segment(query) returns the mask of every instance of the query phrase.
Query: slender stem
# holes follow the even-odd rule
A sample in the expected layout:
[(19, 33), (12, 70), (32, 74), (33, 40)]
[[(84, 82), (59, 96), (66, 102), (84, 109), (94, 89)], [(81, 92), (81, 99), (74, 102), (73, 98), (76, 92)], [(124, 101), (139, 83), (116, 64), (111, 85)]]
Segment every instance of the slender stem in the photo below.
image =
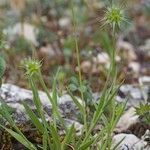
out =
[[(76, 55), (77, 59), (78, 71), (79, 78), (80, 86), (82, 85), (82, 81), (81, 68), (80, 61), (79, 50), (78, 41), (77, 34), (77, 30), (76, 25), (77, 27), (76, 23), (77, 24), (76, 22), (74, 8), (73, 9), (73, 5), (72, 3), (72, 8), (73, 22), (73, 27), (74, 35), (75, 45)], [(82, 95), (82, 92), (81, 93)]]
[(112, 59), (111, 57), (112, 61), (112, 78), (114, 78), (116, 74), (116, 64), (115, 60), (116, 56), (116, 40), (115, 31), (113, 31), (112, 36), (112, 40), (113, 44), (112, 42), (113, 46), (112, 53)]
[[(59, 110), (58, 112), (57, 103), (56, 105), (52, 98), (48, 90), (46, 85), (45, 84), (44, 80), (43, 80), (41, 72), (39, 72), (38, 76), (39, 74), (39, 79), (41, 84), (43, 88), (46, 93), (46, 94), (48, 97), (52, 105), (52, 107), (54, 118), (53, 116), (54, 120), (55, 121), (56, 121), (55, 117), (57, 116), (55, 116), (56, 114), (59, 119), (62, 125), (67, 132), (67, 129), (64, 121), (60, 114)], [(56, 122), (55, 123), (56, 125)]]
[[(76, 27), (77, 25), (75, 17), (75, 13), (73, 5), (73, 0), (71, 0), (71, 7), (73, 19), (73, 27), (74, 35), (75, 45), (76, 53), (77, 61), (78, 69), (79, 83), (81, 88), (82, 86), (82, 79), (81, 68), (80, 61), (79, 48), (78, 44), (77, 31)], [(83, 113), (84, 120), (84, 124), (86, 133), (87, 133), (87, 129), (88, 131), (87, 126), (87, 122), (86, 109), (86, 105), (84, 108), (84, 115)], [(83, 107), (85, 105), (84, 100), (84, 98), (82, 90), (80, 91), (81, 95), (81, 98), (83, 102)]]
[[(111, 59), (112, 63), (111, 72), (113, 85), (115, 86), (116, 78), (117, 71), (116, 64), (116, 59), (115, 61), (116, 55), (116, 39), (115, 28), (112, 32), (112, 45), (113, 43), (112, 47), (113, 45), (112, 53), (112, 57)], [(115, 107), (116, 109), (115, 104), (115, 99), (113, 98), (110, 102), (111, 115), (110, 118), (111, 116), (110, 126), (108, 128), (107, 135), (107, 139), (106, 143), (108, 144), (106, 144), (108, 149), (110, 149), (112, 141), (112, 135), (111, 135), (113, 131), (114, 128), (113, 123), (114, 119), (115, 121)]]

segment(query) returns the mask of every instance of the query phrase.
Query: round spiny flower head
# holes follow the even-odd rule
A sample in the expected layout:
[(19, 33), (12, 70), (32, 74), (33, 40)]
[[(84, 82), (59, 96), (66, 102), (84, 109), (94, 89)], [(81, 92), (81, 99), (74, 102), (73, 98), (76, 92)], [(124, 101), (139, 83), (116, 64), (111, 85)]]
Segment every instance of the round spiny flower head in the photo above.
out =
[(26, 75), (32, 77), (34, 75), (38, 74), (40, 71), (41, 65), (41, 61), (39, 61), (34, 59), (28, 58), (30, 59), (26, 59), (22, 61), (22, 65), (26, 72)]
[(109, 7), (106, 9), (104, 18), (101, 20), (104, 22), (103, 26), (108, 24), (109, 25), (113, 28), (113, 32), (116, 28), (120, 28), (122, 22), (126, 22), (127, 21), (124, 15), (124, 12), (121, 7), (117, 6), (113, 6)]

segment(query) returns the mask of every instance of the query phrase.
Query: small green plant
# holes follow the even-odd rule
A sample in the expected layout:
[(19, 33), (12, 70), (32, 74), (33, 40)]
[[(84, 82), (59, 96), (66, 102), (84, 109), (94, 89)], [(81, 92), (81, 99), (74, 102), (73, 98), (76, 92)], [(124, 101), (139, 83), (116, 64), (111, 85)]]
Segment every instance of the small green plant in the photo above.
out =
[[(0, 125), (3, 129), (7, 130), (13, 137), (21, 143), (27, 148), (31, 150), (35, 150), (39, 149), (46, 150), (65, 150), (69, 149), (78, 150), (93, 150), (97, 149), (104, 150), (115, 150), (118, 145), (112, 146), (112, 138), (114, 129), (125, 108), (125, 104), (116, 105), (116, 96), (120, 86), (116, 85), (115, 58), (115, 42), (111, 57), (113, 63), (110, 69), (108, 74), (108, 78), (105, 86), (102, 92), (99, 100), (95, 101), (92, 105), (94, 111), (92, 113), (88, 113), (89, 109), (90, 100), (92, 100), (92, 94), (86, 83), (83, 80), (81, 72), (79, 50), (77, 32), (76, 25), (77, 27), (77, 22), (75, 18), (74, 4), (71, 0), (71, 6), (73, 17), (73, 29), (76, 53), (77, 62), (79, 70), (78, 75), (78, 79), (72, 77), (72, 81), (67, 89), (72, 99), (79, 111), (82, 117), (83, 128), (81, 134), (77, 136), (74, 124), (70, 127), (66, 125), (65, 120), (61, 115), (59, 108), (59, 103), (57, 87), (57, 80), (59, 69), (55, 76), (53, 82), (51, 94), (44, 81), (41, 71), (41, 62), (35, 59), (27, 59), (23, 61), (23, 67), (25, 70), (25, 74), (29, 81), (32, 91), (34, 104), (36, 108), (37, 114), (34, 113), (30, 106), (25, 103), (23, 103), (26, 112), (32, 123), (40, 133), (42, 138), (42, 143), (39, 145), (34, 144), (29, 141), (19, 129), (16, 125), (10, 113), (7, 108), (7, 106), (4, 102), (2, 106), (5, 106), (0, 113), (9, 123), (13, 129), (9, 129), (2, 125)], [(104, 20), (106, 25), (108, 23), (114, 28), (120, 24), (119, 20), (123, 18), (122, 10), (114, 8), (107, 9)], [(41, 99), (40, 99), (37, 87), (37, 79), (47, 96), (52, 106), (52, 121), (47, 121), (45, 115), (48, 115), (44, 110)], [(65, 134), (62, 141), (60, 135), (58, 126), (64, 128)], [(100, 131), (94, 134), (95, 127), (99, 124), (103, 125)], [(111, 112), (107, 118), (105, 111), (108, 107), (110, 108)], [(79, 93), (79, 95), (81, 98), (82, 102), (74, 95), (74, 91)], [(109, 78), (113, 70), (114, 72), (112, 78)], [(112, 33), (116, 32), (114, 29)], [(116, 39), (115, 35), (113, 38)], [(90, 114), (90, 119), (88, 118)]]
[(139, 118), (142, 119), (140, 120), (147, 123), (148, 125), (150, 122), (150, 104), (148, 103), (144, 104), (140, 103), (141, 104), (137, 107), (136, 108), (136, 112), (138, 116), (139, 114)]
[(150, 86), (148, 89), (148, 94), (147, 92), (148, 96), (146, 101), (145, 99), (145, 103), (140, 103), (139, 106), (135, 107), (136, 111), (136, 114), (139, 115), (139, 119), (143, 122), (149, 124), (150, 122)]
[[(30, 119), (33, 124), (41, 134), (43, 138), (43, 144), (39, 148), (45, 150), (49, 149), (53, 150), (54, 149), (59, 150), (62, 146), (61, 150), (65, 149), (65, 148), (69, 142), (74, 131), (74, 126), (71, 126), (73, 127), (67, 129), (64, 123), (64, 121), (60, 114), (58, 110), (57, 100), (56, 83), (56, 79), (54, 82), (53, 86), (52, 97), (49, 92), (49, 91), (46, 86), (41, 75), (41, 71), (40, 69), (41, 63), (36, 60), (28, 59), (22, 62), (24, 63), (24, 68), (26, 72), (26, 76), (27, 76), (31, 87), (33, 92), (33, 98), (38, 114), (36, 115), (27, 104), (23, 103), (25, 109)], [(15, 123), (11, 117), (11, 115), (9, 112), (5, 103), (2, 104), (6, 107), (1, 111), (1, 115), (5, 118), (14, 129), (15, 130), (11, 130), (1, 125), (1, 127), (5, 129), (15, 138), (27, 148), (31, 150), (35, 150), (39, 149), (29, 141), (27, 139), (15, 124)], [(47, 122), (45, 117), (45, 113), (46, 113), (43, 108), (37, 89), (36, 84), (36, 80), (37, 78), (40, 82), (49, 99), (53, 109), (53, 113), (52, 118), (53, 116), (53, 122)], [(59, 137), (59, 133), (57, 130), (57, 122), (61, 122), (61, 124), (66, 131), (66, 137), (65, 135), (64, 140), (60, 145), (61, 138)], [(40, 123), (40, 119), (42, 120)]]
[[(112, 142), (110, 136), (112, 136), (113, 130), (124, 109), (124, 105), (115, 106), (115, 112), (111, 120), (106, 118), (104, 112), (105, 109), (109, 104), (112, 99), (115, 99), (115, 95), (116, 95), (119, 87), (114, 87), (114, 84), (108, 89), (104, 89), (101, 97), (97, 104), (94, 105), (96, 111), (92, 115), (92, 120), (87, 120), (87, 125), (88, 130), (83, 129), (82, 135), (76, 135), (74, 125), (67, 127), (63, 118), (62, 118), (58, 108), (56, 84), (57, 74), (53, 84), (52, 92), (51, 96), (46, 86), (41, 75), (41, 71), (40, 69), (41, 63), (36, 60), (26, 59), (24, 62), (24, 67), (26, 71), (26, 76), (28, 77), (31, 88), (32, 88), (34, 104), (38, 113), (36, 114), (33, 112), (29, 105), (23, 103), (24, 109), (25, 107), (26, 112), (30, 119), (33, 124), (40, 133), (43, 140), (42, 144), (37, 146), (31, 143), (24, 135), (15, 124), (15, 123), (8, 109), (7, 105), (3, 102), (3, 108), (0, 113), (9, 123), (13, 128), (13, 130), (9, 129), (2, 125), (0, 126), (6, 130), (15, 138), (27, 148), (31, 150), (43, 149), (44, 150), (50, 149), (51, 150), (65, 150), (69, 148), (69, 147), (73, 147), (73, 149), (80, 150), (91, 149), (95, 149), (95, 146), (103, 150), (111, 149), (111, 144)], [(39, 97), (38, 91), (36, 86), (36, 82), (37, 78), (39, 80), (52, 105), (52, 122), (47, 121), (45, 116), (46, 112), (44, 111), (42, 103)], [(75, 103), (79, 109), (81, 114), (84, 116), (84, 111), (86, 103), (83, 106), (74, 95), (69, 91), (69, 92)], [(99, 122), (100, 122), (104, 125), (101, 131), (95, 136), (92, 135), (94, 129)], [(62, 127), (65, 131), (65, 135), (62, 141), (59, 134), (58, 125)], [(98, 143), (104, 143), (101, 145)]]

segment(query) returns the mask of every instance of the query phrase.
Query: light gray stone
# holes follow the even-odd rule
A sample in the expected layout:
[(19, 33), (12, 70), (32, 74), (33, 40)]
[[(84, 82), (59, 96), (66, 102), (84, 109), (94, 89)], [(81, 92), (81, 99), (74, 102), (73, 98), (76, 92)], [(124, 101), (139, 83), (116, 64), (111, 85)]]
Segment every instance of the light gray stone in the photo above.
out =
[(138, 122), (139, 118), (139, 117), (136, 113), (136, 112), (135, 108), (132, 107), (124, 113), (119, 120), (116, 126), (116, 127), (115, 131), (120, 133), (127, 130), (130, 126)]
[(18, 23), (16, 23), (13, 27), (9, 27), (3, 31), (4, 33), (8, 35), (8, 40), (11, 41), (15, 41), (18, 36), (23, 36), (26, 40), (30, 42), (34, 45), (37, 46), (38, 44), (37, 39), (36, 41), (36, 37), (38, 33), (38, 29), (34, 26), (30, 24), (26, 23), (21, 24), (19, 21)]
[[(20, 119), (18, 118), (25, 118), (25, 114), (26, 114), (24, 108), (22, 104), (23, 101), (27, 103), (31, 108), (34, 112), (35, 108), (33, 101), (33, 97), (32, 92), (31, 90), (27, 90), (11, 84), (3, 84), (1, 88), (0, 89), (0, 98), (5, 102), (11, 107), (15, 109), (15, 116), (17, 116), (16, 119), (20, 121)], [(77, 116), (78, 110), (72, 99), (69, 95), (65, 94), (63, 96), (56, 98), (58, 99), (58, 103), (59, 109), (63, 117), (68, 119), (77, 120)], [(46, 94), (42, 91), (39, 91), (39, 96), (44, 109), (51, 118), (52, 112), (52, 105)], [(81, 103), (81, 101), (79, 98), (79, 102)], [(18, 117), (19, 115), (20, 117)], [(23, 115), (24, 117), (22, 117)]]
[(147, 142), (144, 141), (136, 137), (135, 135), (131, 134), (124, 134), (120, 133), (122, 134), (118, 134), (113, 137), (113, 146), (114, 146), (120, 142), (121, 142), (117, 148), (116, 150), (149, 150), (150, 147), (148, 147)]

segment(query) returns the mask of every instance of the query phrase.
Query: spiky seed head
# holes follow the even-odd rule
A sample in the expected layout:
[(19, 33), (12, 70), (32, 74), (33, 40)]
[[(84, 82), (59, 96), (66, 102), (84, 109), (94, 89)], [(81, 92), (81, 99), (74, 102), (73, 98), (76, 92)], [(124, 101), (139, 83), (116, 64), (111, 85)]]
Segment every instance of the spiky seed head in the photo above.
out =
[(106, 9), (104, 18), (101, 20), (105, 23), (102, 25), (110, 25), (113, 29), (113, 31), (118, 28), (120, 28), (122, 22), (126, 22), (126, 17), (125, 19), (124, 11), (121, 7), (117, 6), (112, 6), (110, 7), (109, 7)]
[(22, 65), (25, 70), (27, 76), (31, 77), (39, 73), (40, 71), (41, 65), (41, 61), (39, 61), (34, 59), (28, 58), (30, 59), (26, 59), (21, 62)]

